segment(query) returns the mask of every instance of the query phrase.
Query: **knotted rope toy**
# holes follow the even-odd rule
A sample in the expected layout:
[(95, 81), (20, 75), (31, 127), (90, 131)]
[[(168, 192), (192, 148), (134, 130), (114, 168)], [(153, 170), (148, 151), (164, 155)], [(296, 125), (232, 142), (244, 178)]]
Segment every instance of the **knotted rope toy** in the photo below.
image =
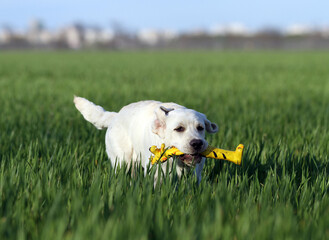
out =
[[(234, 163), (238, 165), (240, 165), (242, 160), (242, 156), (244, 148), (244, 144), (239, 144), (236, 149), (235, 151), (224, 150), (210, 146), (203, 152), (199, 154), (207, 158), (211, 158), (215, 159), (226, 160)], [(175, 155), (178, 156), (183, 155), (185, 154), (178, 149), (174, 147), (169, 148), (165, 148), (165, 144), (162, 144), (160, 148), (157, 148), (157, 146), (154, 146), (150, 147), (149, 151), (155, 155), (150, 157), (150, 160), (152, 164), (159, 162), (164, 162), (169, 158)]]

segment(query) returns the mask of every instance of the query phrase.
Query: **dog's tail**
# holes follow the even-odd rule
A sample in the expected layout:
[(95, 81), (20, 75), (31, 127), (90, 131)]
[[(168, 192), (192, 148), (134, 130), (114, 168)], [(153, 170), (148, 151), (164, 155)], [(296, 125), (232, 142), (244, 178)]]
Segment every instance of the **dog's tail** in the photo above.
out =
[(90, 122), (96, 127), (99, 129), (103, 129), (108, 127), (110, 125), (111, 119), (118, 113), (105, 111), (101, 106), (96, 105), (93, 103), (84, 98), (80, 97), (74, 96), (74, 101), (73, 101), (76, 107), (81, 113), (86, 120)]

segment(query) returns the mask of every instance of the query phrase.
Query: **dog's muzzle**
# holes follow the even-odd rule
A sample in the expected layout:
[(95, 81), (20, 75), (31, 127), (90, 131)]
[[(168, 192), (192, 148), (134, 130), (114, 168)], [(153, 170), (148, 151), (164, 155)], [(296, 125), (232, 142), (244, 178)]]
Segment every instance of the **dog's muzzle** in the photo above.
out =
[(198, 154), (182, 154), (184, 155), (179, 155), (178, 157), (180, 161), (181, 161), (186, 165), (190, 167), (192, 167), (201, 162), (202, 158), (202, 155)]

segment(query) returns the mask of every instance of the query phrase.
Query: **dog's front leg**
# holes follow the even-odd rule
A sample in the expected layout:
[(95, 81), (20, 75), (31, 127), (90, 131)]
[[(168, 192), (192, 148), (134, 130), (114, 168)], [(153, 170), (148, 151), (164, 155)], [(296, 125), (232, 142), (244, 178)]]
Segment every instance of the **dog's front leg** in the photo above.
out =
[(200, 163), (196, 164), (195, 171), (195, 173), (197, 177), (198, 185), (201, 181), (202, 177), (202, 172), (206, 158), (204, 157), (202, 157), (202, 159)]

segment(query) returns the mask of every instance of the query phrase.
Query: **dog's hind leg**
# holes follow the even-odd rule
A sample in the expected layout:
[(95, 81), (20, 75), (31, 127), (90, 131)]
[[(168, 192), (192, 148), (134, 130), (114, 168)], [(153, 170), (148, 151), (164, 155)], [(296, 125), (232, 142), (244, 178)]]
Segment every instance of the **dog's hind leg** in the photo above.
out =
[(133, 148), (131, 143), (128, 137), (124, 134), (125, 130), (121, 128), (117, 128), (113, 127), (112, 129), (111, 125), (107, 130), (105, 138), (106, 150), (108, 156), (111, 161), (113, 167), (121, 167), (124, 162), (125, 162), (129, 165), (133, 160)]

